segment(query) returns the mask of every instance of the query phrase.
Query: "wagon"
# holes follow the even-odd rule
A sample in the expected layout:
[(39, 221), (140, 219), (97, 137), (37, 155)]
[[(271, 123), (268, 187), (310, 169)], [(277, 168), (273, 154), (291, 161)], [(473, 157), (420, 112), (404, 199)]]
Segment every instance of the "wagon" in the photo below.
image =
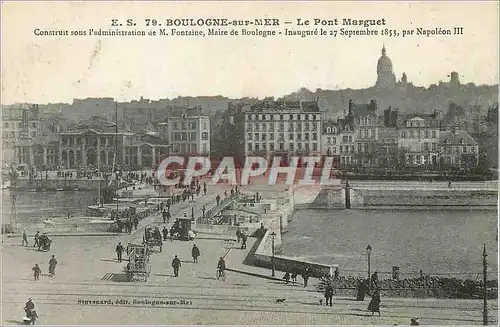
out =
[(149, 258), (150, 254), (147, 245), (128, 244), (127, 251), (129, 262), (126, 268), (127, 277), (129, 281), (146, 281), (149, 276), (151, 272), (151, 267)]
[(143, 240), (143, 244), (147, 246), (152, 252), (157, 252), (161, 253), (162, 252), (162, 248), (163, 242), (161, 233), (158, 227), (157, 226), (153, 226), (147, 225), (149, 226), (146, 226), (144, 235)]

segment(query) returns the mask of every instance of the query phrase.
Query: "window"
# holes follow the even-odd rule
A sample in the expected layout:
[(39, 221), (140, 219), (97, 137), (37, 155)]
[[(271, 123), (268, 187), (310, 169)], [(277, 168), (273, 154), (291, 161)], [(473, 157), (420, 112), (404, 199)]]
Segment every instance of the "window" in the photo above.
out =
[(403, 131), (401, 133), (401, 138), (406, 138), (406, 133), (407, 132)]
[(432, 131), (432, 138), (436, 138), (436, 131)]
[(208, 140), (208, 132), (203, 132), (202, 135), (202, 140)]
[(203, 124), (203, 129), (206, 130), (208, 125), (207, 124), (206, 120)]
[(269, 140), (273, 141), (274, 139), (274, 133), (270, 133), (269, 136)]
[(262, 150), (265, 151), (267, 150), (267, 145), (268, 144), (264, 143), (262, 145)]
[(308, 141), (309, 141), (309, 133), (306, 133), (305, 136), (305, 140)]
[(332, 138), (332, 143), (335, 144), (336, 144), (336, 138), (334, 138), (336, 137)]
[(252, 140), (252, 133), (247, 133), (247, 138), (248, 140)]
[(437, 149), (437, 144), (436, 143), (432, 143), (432, 151), (436, 151)]
[(302, 134), (298, 133), (297, 134), (297, 140), (299, 140), (299, 142), (302, 138)]
[(247, 145), (248, 151), (252, 151), (252, 143), (248, 142)]
[(476, 152), (476, 148), (475, 147), (471, 147), (471, 152), (474, 153)]
[(259, 133), (254, 133), (254, 137), (255, 141), (258, 141), (259, 139)]
[(196, 129), (196, 122), (191, 122), (190, 125), (190, 129)]
[(429, 151), (429, 143), (425, 142), (424, 144), (423, 142), (423, 151)]
[(413, 131), (410, 131), (410, 138), (413, 139), (415, 138), (415, 131), (411, 130)]
[(293, 120), (293, 115), (290, 114), (289, 116), (289, 120)]
[(425, 132), (425, 138), (429, 138), (429, 132), (427, 129)]
[(294, 135), (295, 134), (291, 133), (289, 135), (289, 140), (294, 140)]
[(313, 151), (317, 151), (317, 143), (313, 143), (312, 145), (313, 147)]
[(308, 151), (309, 151), (310, 147), (309, 148), (309, 143), (305, 143), (305, 150)]
[(353, 141), (352, 136), (348, 136), (349, 143), (352, 143)]
[(282, 115), (281, 114), (279, 119), (281, 120), (284, 120), (284, 116)]
[(342, 143), (348, 143), (348, 136), (343, 136), (342, 139)]
[(181, 129), (184, 129), (182, 130), (186, 129), (186, 124), (187, 123), (183, 122), (181, 124)]
[(260, 145), (261, 144), (257, 143), (255, 145), (255, 151), (259, 151), (260, 149)]
[(259, 123), (255, 123), (255, 131), (259, 131), (260, 129), (260, 124)]
[(268, 135), (264, 133), (261, 135), (261, 139), (262, 141), (266, 141), (267, 136)]
[(270, 143), (269, 146), (270, 151), (274, 151), (275, 150), (274, 145), (274, 143)]
[(282, 131), (284, 131), (285, 130), (284, 125), (283, 121), (282, 123), (281, 121), (279, 125), (279, 130)]
[(364, 131), (364, 138), (368, 138), (369, 137), (368, 132), (368, 131), (366, 128)]
[(196, 140), (196, 133), (192, 132), (191, 134), (190, 132), (190, 141), (192, 141)]
[(336, 154), (336, 149), (338, 148), (334, 147), (333, 148), (332, 153), (335, 154)]
[(196, 153), (197, 151), (197, 147), (196, 143), (192, 143), (191, 146), (191, 153)]
[(462, 150), (463, 153), (467, 153), (467, 148), (465, 145)]
[(9, 128), (9, 123), (8, 122), (4, 122), (4, 128)]
[(329, 137), (327, 137), (327, 144), (331, 144), (331, 138)]
[(280, 150), (283, 151), (284, 149), (284, 143), (280, 143)]
[(315, 142), (317, 139), (317, 133), (313, 133), (312, 136), (312, 138)]
[(302, 143), (297, 143), (297, 148), (299, 151), (302, 150)]
[(289, 146), (290, 151), (294, 151), (294, 144), (292, 143), (290, 143)]
[(371, 129), (371, 136), (372, 138), (376, 138), (376, 129)]

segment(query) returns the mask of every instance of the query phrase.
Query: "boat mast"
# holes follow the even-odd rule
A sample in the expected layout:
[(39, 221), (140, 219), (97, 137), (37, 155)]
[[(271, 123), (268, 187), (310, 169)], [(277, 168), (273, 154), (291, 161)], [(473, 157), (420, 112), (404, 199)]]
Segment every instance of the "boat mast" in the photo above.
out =
[(116, 163), (118, 148), (118, 105), (116, 100), (115, 105), (115, 148), (114, 161), (115, 179), (116, 199), (116, 204), (117, 218), (118, 216), (119, 203), (118, 199), (119, 195), (118, 186), (118, 175), (116, 167)]

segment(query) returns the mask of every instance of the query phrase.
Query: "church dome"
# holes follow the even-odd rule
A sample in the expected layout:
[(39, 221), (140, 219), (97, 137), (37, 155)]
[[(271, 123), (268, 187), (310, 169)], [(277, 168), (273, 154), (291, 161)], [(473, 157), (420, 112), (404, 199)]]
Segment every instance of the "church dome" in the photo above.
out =
[(382, 55), (379, 59), (377, 65), (377, 72), (378, 74), (383, 73), (393, 73), (392, 62), (389, 57), (386, 56), (386, 54), (385, 45), (382, 49)]

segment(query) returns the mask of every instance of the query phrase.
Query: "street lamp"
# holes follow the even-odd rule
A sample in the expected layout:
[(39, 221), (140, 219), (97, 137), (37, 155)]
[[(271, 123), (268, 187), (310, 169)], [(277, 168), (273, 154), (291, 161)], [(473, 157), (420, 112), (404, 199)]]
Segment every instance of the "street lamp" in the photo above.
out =
[(368, 263), (368, 273), (369, 289), (368, 287), (369, 293), (371, 290), (371, 277), (370, 279), (371, 260), (370, 262), (372, 249), (371, 245), (368, 245), (366, 248), (367, 257)]
[(273, 232), (270, 234), (272, 241), (272, 277), (276, 276), (275, 275), (275, 240), (276, 234), (277, 233)]

